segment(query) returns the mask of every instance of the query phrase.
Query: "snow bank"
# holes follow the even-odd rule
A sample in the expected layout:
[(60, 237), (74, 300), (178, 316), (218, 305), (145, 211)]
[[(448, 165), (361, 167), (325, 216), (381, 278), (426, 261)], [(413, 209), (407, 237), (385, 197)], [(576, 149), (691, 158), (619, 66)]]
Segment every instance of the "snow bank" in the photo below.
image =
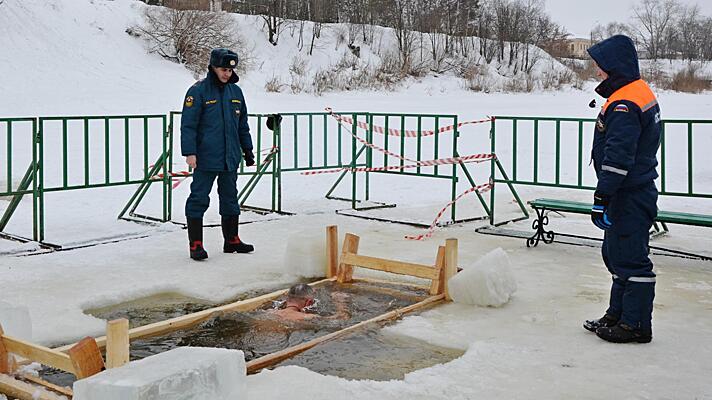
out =
[(74, 400), (203, 400), (228, 399), (238, 400), (246, 398), (246, 369), (243, 352), (236, 350), (205, 348), (182, 347), (131, 363), (121, 368), (107, 370), (94, 376), (74, 382)]
[(0, 324), (7, 335), (22, 339), (28, 341), (32, 341), (32, 326), (31, 319), (28, 307), (24, 306), (17, 306), (0, 300)]
[(498, 307), (506, 304), (516, 291), (517, 285), (511, 270), (508, 256), (502, 248), (497, 248), (484, 256), (470, 267), (466, 267), (449, 281), (449, 288), (451, 296), (456, 303), (461, 303), (482, 306), (491, 306)]

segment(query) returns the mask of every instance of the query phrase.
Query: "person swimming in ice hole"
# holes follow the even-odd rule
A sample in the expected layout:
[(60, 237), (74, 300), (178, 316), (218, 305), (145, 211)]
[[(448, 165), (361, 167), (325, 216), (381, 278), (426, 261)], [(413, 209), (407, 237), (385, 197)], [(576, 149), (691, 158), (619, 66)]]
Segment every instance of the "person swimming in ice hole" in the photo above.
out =
[(329, 316), (322, 316), (318, 314), (309, 313), (308, 308), (314, 304), (316, 291), (307, 284), (301, 283), (291, 286), (287, 294), (287, 298), (282, 308), (278, 310), (270, 311), (275, 315), (285, 320), (300, 321), (318, 318), (329, 319), (346, 319), (351, 318), (346, 306), (346, 299), (350, 296), (341, 292), (332, 292), (331, 297), (336, 307), (336, 312)]

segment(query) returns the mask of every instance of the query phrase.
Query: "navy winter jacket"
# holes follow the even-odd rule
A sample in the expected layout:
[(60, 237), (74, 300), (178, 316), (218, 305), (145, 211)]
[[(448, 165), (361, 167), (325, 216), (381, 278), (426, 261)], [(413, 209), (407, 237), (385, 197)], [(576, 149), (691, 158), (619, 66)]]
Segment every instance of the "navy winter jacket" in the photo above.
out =
[(616, 35), (591, 47), (588, 51), (593, 59), (608, 76), (596, 89), (599, 94), (608, 99), (598, 117), (594, 134), (592, 157), (598, 179), (597, 192), (612, 197), (619, 189), (637, 187), (654, 181), (658, 176), (656, 171), (658, 150), (662, 128), (659, 105), (655, 96), (649, 87), (640, 77), (637, 54), (633, 43), (627, 36)]
[(196, 155), (197, 159), (197, 168), (206, 171), (236, 171), (241, 161), (243, 152), (253, 149), (248, 122), (248, 114), (242, 90), (235, 83), (238, 79), (234, 73), (227, 84), (221, 83), (211, 68), (206, 78), (193, 85), (187, 92), (182, 111), (181, 128), (181, 151), (183, 156)]

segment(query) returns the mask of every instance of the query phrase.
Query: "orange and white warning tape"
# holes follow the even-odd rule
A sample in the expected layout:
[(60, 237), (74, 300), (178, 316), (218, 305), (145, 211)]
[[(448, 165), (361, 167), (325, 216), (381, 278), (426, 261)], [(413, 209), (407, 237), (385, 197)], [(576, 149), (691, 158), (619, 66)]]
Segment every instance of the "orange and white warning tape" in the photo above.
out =
[(324, 170), (305, 171), (300, 174), (305, 175), (315, 175), (337, 173), (345, 171), (354, 172), (378, 172), (394, 170), (400, 170), (439, 165), (447, 165), (463, 163), (482, 162), (496, 158), (493, 154), (483, 153), (464, 156), (421, 161), (414, 164), (399, 165), (379, 167), (361, 167), (355, 168), (347, 167)]
[[(168, 176), (170, 176), (173, 183), (172, 188), (175, 189), (186, 179), (191, 176), (192, 173), (189, 171), (180, 171), (178, 172), (169, 172)], [(277, 152), (278, 147), (274, 146), (276, 147), (266, 148), (259, 151), (263, 154), (267, 152), (267, 157), (268, 156)], [(152, 180), (162, 180), (164, 176), (164, 173), (159, 173), (151, 177)], [(154, 165), (150, 165), (150, 168), (154, 167)]]
[(345, 130), (361, 143), (366, 146), (400, 160), (410, 162), (414, 164), (396, 166), (380, 167), (367, 167), (353, 168), (347, 167), (325, 170), (303, 171), (301, 175), (313, 175), (337, 173), (345, 171), (362, 172), (375, 172), (393, 170), (411, 169), (424, 166), (447, 165), (463, 163), (488, 161), (496, 157), (492, 154), (485, 153), (462, 156), (443, 158), (431, 160), (416, 160), (399, 155), (366, 141), (350, 130), (349, 126), (345, 125), (343, 117), (332, 112), (330, 108), (327, 108), (331, 115), (344, 126)]
[[(190, 172), (186, 171), (180, 171), (178, 172), (169, 172), (168, 176), (170, 177), (173, 183), (172, 188), (175, 189), (186, 179), (190, 176)], [(162, 172), (151, 177), (152, 180), (158, 181), (163, 179), (164, 175)]]
[[(381, 134), (388, 134), (389, 136), (422, 137), (433, 136), (436, 132), (435, 130), (406, 130), (402, 131), (398, 129), (392, 128), (385, 129), (383, 126), (373, 125), (372, 128), (373, 132)], [(490, 122), (494, 119), (490, 117), (485, 119), (462, 122), (455, 125), (451, 125), (437, 129), (437, 132), (440, 133), (448, 132), (465, 125), (477, 124)], [(336, 114), (334, 114), (332, 108), (326, 107), (326, 111), (339, 120), (349, 124), (353, 124), (353, 119), (349, 117)], [(371, 129), (371, 125), (365, 122), (360, 121), (356, 121), (356, 125), (360, 128), (366, 130)]]
[(441, 209), (429, 227), (426, 233), (418, 235), (409, 235), (405, 236), (406, 239), (413, 240), (422, 240), (430, 238), (433, 234), (439, 220), (448, 208), (454, 204), (460, 199), (466, 195), (476, 191), (480, 193), (484, 193), (492, 189), (494, 183), (491, 182), (484, 184), (473, 187), (470, 188), (459, 195), (453, 200), (451, 201)]

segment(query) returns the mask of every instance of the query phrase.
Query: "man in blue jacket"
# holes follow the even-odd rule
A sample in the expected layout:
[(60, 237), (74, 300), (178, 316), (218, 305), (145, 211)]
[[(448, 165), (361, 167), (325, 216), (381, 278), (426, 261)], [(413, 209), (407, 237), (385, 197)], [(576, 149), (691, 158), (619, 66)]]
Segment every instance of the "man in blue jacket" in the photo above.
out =
[(250, 166), (255, 164), (253, 149), (248, 122), (248, 115), (242, 90), (235, 84), (239, 79), (233, 69), (237, 67), (238, 57), (236, 53), (224, 48), (218, 48), (211, 51), (207, 77), (189, 88), (184, 101), (181, 123), (181, 149), (188, 165), (194, 169), (190, 195), (186, 201), (185, 212), (187, 220), (190, 249), (190, 257), (195, 260), (202, 260), (209, 257), (203, 245), (202, 224), (203, 216), (209, 205), (209, 197), (215, 177), (218, 182), (219, 205), (224, 241), (223, 251), (227, 253), (246, 253), (254, 250), (253, 246), (241, 241), (238, 234), (240, 208), (237, 196), (237, 170), (244, 154), (245, 165)]
[(605, 232), (602, 253), (604, 262), (612, 275), (612, 284), (609, 307), (602, 319), (585, 321), (584, 328), (594, 332), (601, 338), (610, 342), (623, 343), (631, 342), (646, 343), (652, 340), (651, 325), (656, 276), (649, 258), (649, 231), (657, 214), (657, 191), (654, 181), (657, 177), (657, 154), (662, 130), (660, 112), (656, 97), (640, 76), (637, 53), (631, 39), (623, 35), (616, 35), (591, 47), (588, 52), (598, 66), (598, 76), (604, 80), (596, 89), (597, 93), (608, 99), (598, 117), (594, 134), (592, 157), (598, 179), (591, 216), (593, 223)]

